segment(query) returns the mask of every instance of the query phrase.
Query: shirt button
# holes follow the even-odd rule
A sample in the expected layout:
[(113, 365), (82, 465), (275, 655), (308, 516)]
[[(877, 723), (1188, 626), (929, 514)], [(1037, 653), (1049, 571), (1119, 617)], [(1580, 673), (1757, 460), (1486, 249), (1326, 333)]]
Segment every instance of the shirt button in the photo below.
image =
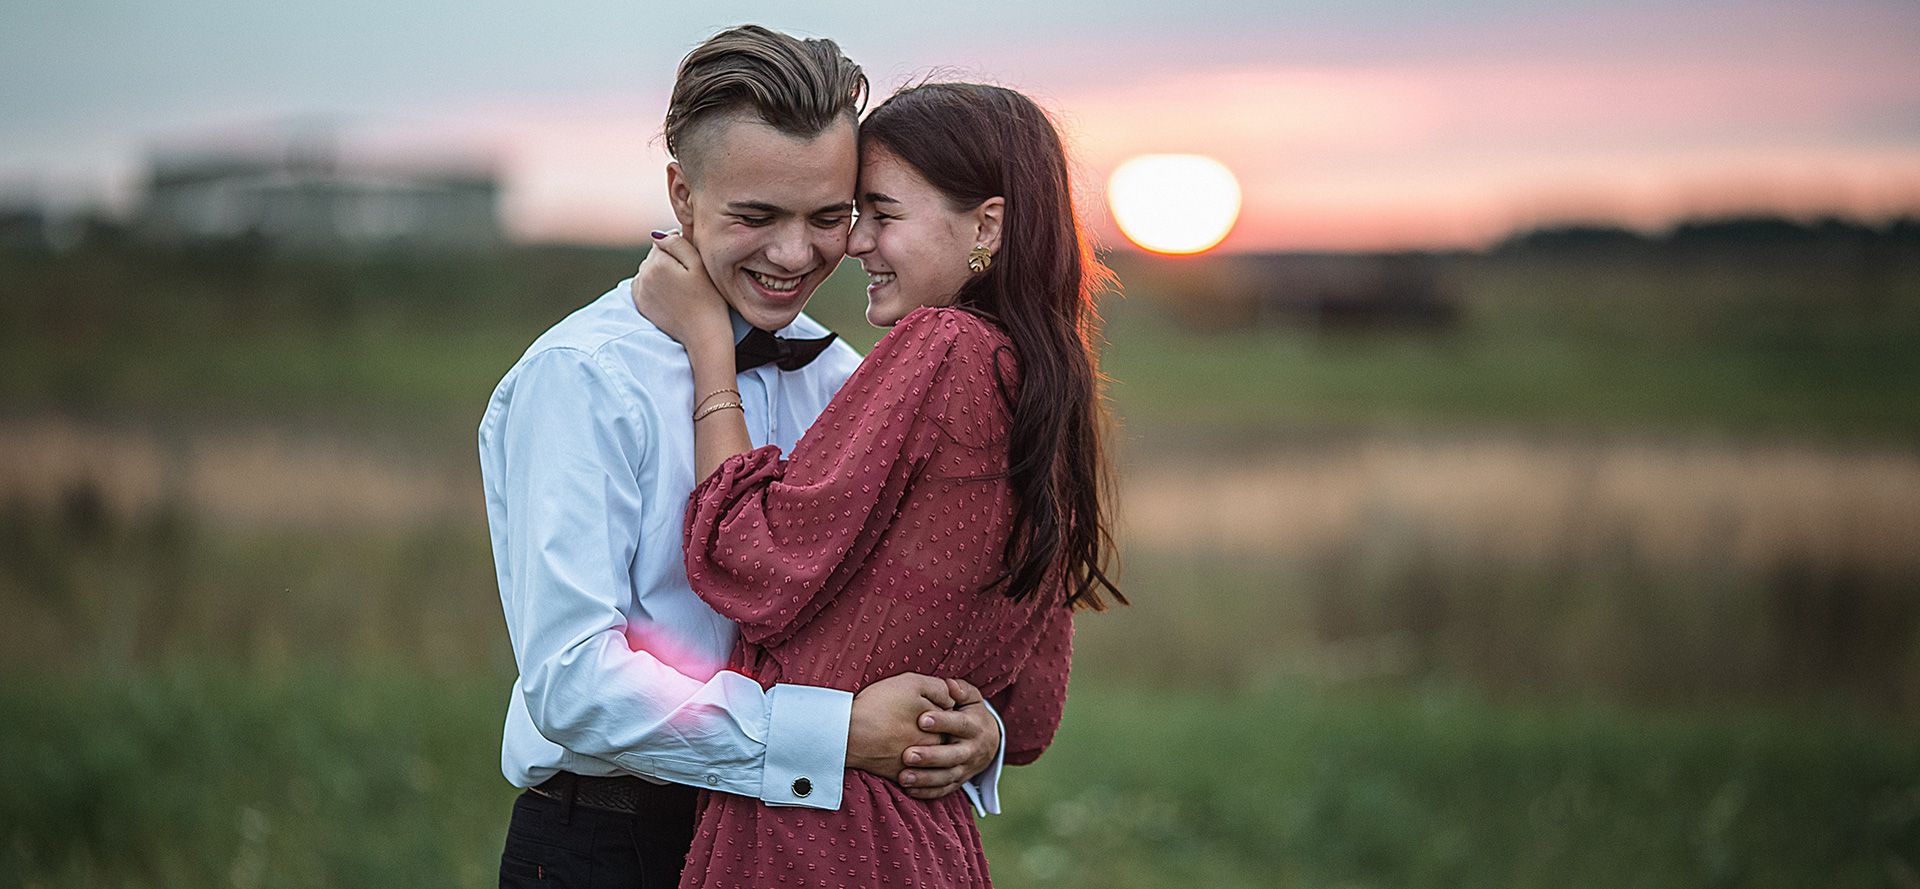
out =
[(707, 774), (704, 779), (707, 784), (711, 786), (717, 786), (720, 780), (717, 774)]
[(798, 777), (792, 783), (791, 788), (793, 793), (796, 797), (803, 798), (809, 796), (813, 789), (811, 781), (806, 777)]

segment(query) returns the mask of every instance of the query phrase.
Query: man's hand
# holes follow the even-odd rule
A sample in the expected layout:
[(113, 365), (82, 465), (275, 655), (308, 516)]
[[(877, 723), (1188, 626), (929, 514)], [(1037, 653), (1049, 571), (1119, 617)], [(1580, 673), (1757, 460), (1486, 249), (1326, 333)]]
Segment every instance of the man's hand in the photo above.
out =
[(943, 739), (937, 733), (919, 728), (921, 718), (931, 713), (943, 713), (956, 704), (947, 681), (914, 673), (904, 673), (873, 683), (856, 694), (852, 705), (846, 761), (846, 765), (898, 783), (904, 767), (903, 753), (910, 747), (939, 749)]
[(908, 748), (902, 755), (907, 768), (902, 771), (899, 782), (910, 796), (925, 800), (939, 799), (953, 792), (992, 763), (1001, 746), (1000, 724), (988, 710), (978, 689), (963, 680), (947, 679), (948, 691), (955, 704), (952, 709), (923, 713), (918, 726), (924, 731), (945, 736), (945, 742), (937, 745), (918, 745)]
[(992, 763), (1001, 745), (1000, 724), (987, 709), (980, 691), (964, 680), (935, 678), (909, 672), (874, 683), (855, 695), (850, 722), (847, 765), (901, 784), (909, 795), (924, 800), (943, 798)]

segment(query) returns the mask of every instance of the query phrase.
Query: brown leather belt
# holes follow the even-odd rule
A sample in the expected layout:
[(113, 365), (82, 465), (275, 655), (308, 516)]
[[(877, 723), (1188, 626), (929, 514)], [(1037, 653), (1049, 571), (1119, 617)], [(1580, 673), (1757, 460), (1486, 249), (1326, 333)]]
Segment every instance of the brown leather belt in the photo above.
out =
[(690, 805), (697, 792), (694, 788), (672, 784), (656, 784), (634, 776), (583, 776), (563, 771), (537, 786), (529, 788), (532, 792), (564, 803), (570, 799), (574, 804), (616, 813), (633, 814), (665, 808), (670, 810)]

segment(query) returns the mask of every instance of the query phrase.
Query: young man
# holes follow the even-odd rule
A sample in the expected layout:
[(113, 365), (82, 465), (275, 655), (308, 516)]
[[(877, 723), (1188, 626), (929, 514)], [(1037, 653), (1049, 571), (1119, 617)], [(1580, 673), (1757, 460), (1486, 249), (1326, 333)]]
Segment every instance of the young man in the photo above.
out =
[[(676, 879), (691, 840), (697, 787), (756, 797), (767, 804), (838, 808), (844, 768), (860, 768), (898, 781), (914, 795), (932, 799), (965, 785), (982, 810), (993, 810), (1001, 738), (998, 719), (967, 684), (906, 673), (858, 692), (780, 684), (765, 692), (754, 679), (722, 670), (736, 631), (691, 592), (683, 570), (682, 529), (694, 466), (691, 408), (709, 393), (696, 393), (680, 346), (641, 317), (624, 282), (544, 333), (499, 383), (480, 426), (479, 441), (489, 521), (505, 616), (520, 673), (509, 700), (501, 761), (507, 779), (530, 790), (516, 801), (502, 863), (502, 885), (567, 875), (665, 885)], [(857, 117), (866, 92), (866, 77), (828, 40), (804, 40), (747, 25), (721, 33), (690, 53), (680, 67), (666, 120), (669, 195), (676, 215), (735, 314), (739, 395), (754, 443), (792, 448), (861, 359), (800, 310), (844, 255), (857, 173)]]

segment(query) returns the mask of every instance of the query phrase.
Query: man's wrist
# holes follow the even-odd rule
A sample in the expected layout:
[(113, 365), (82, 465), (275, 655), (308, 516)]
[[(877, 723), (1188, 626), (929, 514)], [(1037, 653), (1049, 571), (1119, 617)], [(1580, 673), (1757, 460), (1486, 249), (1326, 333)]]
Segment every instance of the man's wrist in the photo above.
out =
[(760, 799), (769, 805), (792, 805), (837, 810), (841, 800), (852, 694), (835, 689), (781, 684), (769, 690), (769, 728)]

